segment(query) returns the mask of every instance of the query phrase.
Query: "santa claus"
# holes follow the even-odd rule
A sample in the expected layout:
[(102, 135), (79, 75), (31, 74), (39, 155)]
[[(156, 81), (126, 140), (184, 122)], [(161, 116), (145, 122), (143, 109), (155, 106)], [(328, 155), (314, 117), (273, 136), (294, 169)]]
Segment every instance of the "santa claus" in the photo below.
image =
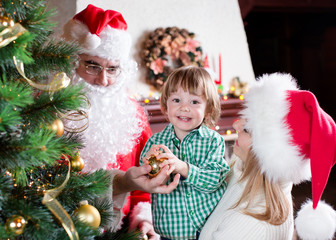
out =
[[(130, 59), (131, 38), (127, 30), (127, 24), (120, 13), (112, 10), (104, 10), (88, 4), (88, 7), (74, 16), (64, 27), (64, 38), (68, 41), (74, 41), (80, 44), (80, 49), (73, 76), (73, 84), (84, 83), (91, 108), (88, 115), (89, 127), (83, 132), (84, 142), (84, 148), (79, 151), (85, 162), (85, 167), (82, 171), (93, 171), (100, 168), (107, 169), (117, 169), (125, 171), (133, 166), (139, 166), (139, 159), (140, 153), (151, 133), (147, 118), (143, 110), (135, 101), (130, 99), (127, 94), (127, 89), (134, 77), (137, 67), (136, 63)], [(125, 203), (114, 202), (114, 209), (116, 217), (113, 223), (112, 230), (120, 229), (123, 217), (129, 215), (130, 229), (143, 226), (143, 222), (151, 223), (150, 200), (150, 194), (139, 191), (132, 191)], [(70, 127), (76, 128), (81, 122), (72, 122)]]

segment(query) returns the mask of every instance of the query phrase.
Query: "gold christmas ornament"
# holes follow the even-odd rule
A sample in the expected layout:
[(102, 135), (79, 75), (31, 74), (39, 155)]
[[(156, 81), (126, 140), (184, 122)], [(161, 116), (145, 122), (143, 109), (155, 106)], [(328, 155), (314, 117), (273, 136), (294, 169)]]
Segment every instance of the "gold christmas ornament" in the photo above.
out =
[(84, 167), (84, 161), (80, 156), (79, 152), (78, 151), (74, 157), (70, 159), (71, 164), (71, 168), (72, 170), (78, 172), (76, 171), (81, 171)]
[(161, 170), (160, 166), (158, 165), (164, 161), (168, 159), (166, 158), (157, 159), (155, 155), (151, 155), (149, 159), (148, 160), (149, 164), (152, 168), (152, 170), (147, 174), (151, 177), (154, 177), (158, 175)]
[(64, 127), (63, 122), (59, 119), (57, 119), (53, 121), (49, 127), (50, 130), (51, 128), (51, 130), (56, 132), (56, 136), (59, 137), (61, 137), (64, 131)]
[(244, 94), (248, 91), (248, 86), (246, 82), (241, 82), (239, 78), (240, 77), (236, 77), (231, 80), (230, 88), (229, 93), (236, 97), (239, 97)]
[(5, 228), (6, 226), (6, 231), (13, 233), (17, 235), (18, 235), (22, 234), (24, 230), (27, 223), (25, 219), (21, 216), (17, 215), (13, 215), (13, 216), (7, 219), (6, 221)]
[(88, 204), (88, 201), (85, 200), (80, 202), (80, 207), (74, 211), (74, 216), (78, 218), (81, 222), (85, 223), (95, 229), (96, 229), (99, 227), (101, 220), (100, 214), (98, 210), (93, 206)]

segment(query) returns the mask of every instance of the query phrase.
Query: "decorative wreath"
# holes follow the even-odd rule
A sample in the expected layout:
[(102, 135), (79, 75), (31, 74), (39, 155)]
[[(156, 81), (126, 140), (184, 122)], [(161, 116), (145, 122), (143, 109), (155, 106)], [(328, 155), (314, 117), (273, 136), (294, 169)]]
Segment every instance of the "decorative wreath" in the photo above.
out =
[(141, 52), (141, 57), (143, 60), (148, 71), (148, 78), (149, 83), (158, 89), (160, 89), (170, 73), (174, 69), (183, 66), (191, 65), (204, 66), (204, 61), (202, 58), (202, 49), (199, 42), (194, 39), (194, 33), (189, 32), (185, 29), (180, 29), (176, 27), (170, 27), (166, 28), (158, 28), (149, 34), (144, 42), (144, 46)]

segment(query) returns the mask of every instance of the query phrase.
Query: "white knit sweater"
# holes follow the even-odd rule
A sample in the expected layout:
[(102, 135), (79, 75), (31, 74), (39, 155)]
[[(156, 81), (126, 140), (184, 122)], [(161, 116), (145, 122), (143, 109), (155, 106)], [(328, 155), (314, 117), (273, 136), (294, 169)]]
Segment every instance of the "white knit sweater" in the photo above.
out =
[[(286, 240), (292, 239), (294, 228), (293, 218), (291, 188), (292, 190), (292, 183), (283, 184), (283, 190), (287, 197), (290, 203), (290, 208), (291, 210), (287, 219), (284, 223), (278, 226), (273, 225), (244, 214), (237, 209), (230, 209), (239, 199), (243, 191), (247, 181), (237, 183), (241, 173), (237, 165), (237, 162), (233, 168), (233, 175), (229, 181), (227, 189), (217, 206), (208, 219), (201, 232), (200, 240), (221, 240), (223, 239), (238, 240), (246, 239), (251, 240)], [(261, 192), (257, 197), (257, 201), (253, 205), (253, 209), (264, 212), (265, 199), (263, 194)]]

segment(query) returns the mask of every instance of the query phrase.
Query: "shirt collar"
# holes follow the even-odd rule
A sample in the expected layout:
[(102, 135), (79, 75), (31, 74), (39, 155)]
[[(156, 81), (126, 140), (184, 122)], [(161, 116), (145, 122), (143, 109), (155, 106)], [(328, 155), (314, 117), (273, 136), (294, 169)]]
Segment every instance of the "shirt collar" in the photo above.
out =
[[(210, 135), (209, 130), (207, 127), (202, 124), (199, 128), (195, 129), (188, 133), (186, 137), (190, 135), (197, 134), (202, 138), (207, 137)], [(172, 124), (170, 122), (166, 129), (168, 132), (169, 130), (168, 137), (170, 139), (175, 139), (176, 137), (174, 132), (174, 128)]]

